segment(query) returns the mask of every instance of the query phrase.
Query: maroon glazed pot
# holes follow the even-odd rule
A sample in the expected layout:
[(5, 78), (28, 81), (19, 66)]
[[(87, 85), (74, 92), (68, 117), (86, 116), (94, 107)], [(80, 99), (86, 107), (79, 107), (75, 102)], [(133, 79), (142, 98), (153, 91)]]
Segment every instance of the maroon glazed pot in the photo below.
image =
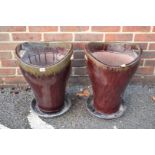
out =
[(25, 43), (18, 45), (16, 48), (16, 54), (18, 62), (19, 65), (23, 75), (31, 87), (35, 96), (36, 104), (40, 111), (48, 113), (54, 113), (59, 111), (64, 107), (65, 95), (65, 91), (66, 83), (68, 79), (70, 73), (71, 67), (71, 60), (70, 60), (72, 53), (72, 45), (68, 43)]
[(125, 106), (122, 101), (123, 94), (131, 78), (135, 72), (138, 66), (142, 52), (142, 50), (138, 45), (126, 43), (99, 43), (95, 42), (97, 43), (90, 43), (85, 46), (85, 52), (88, 72), (92, 85), (93, 93), (93, 97), (88, 99), (87, 107), (90, 112), (96, 116), (102, 118), (108, 119), (120, 117), (124, 112), (125, 110)]

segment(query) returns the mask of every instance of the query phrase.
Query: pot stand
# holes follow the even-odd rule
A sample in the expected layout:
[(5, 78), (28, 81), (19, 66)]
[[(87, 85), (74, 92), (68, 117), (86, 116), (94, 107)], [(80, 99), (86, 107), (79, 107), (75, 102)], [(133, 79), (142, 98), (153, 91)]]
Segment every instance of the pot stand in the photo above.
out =
[(96, 111), (93, 105), (93, 99), (91, 95), (87, 100), (86, 107), (89, 112), (93, 115), (99, 118), (109, 120), (109, 119), (113, 119), (118, 118), (122, 116), (126, 110), (127, 107), (123, 99), (122, 98), (122, 103), (121, 103), (118, 111), (114, 113), (110, 114), (102, 113)]
[(65, 95), (65, 99), (63, 108), (59, 111), (54, 113), (47, 112), (46, 114), (46, 112), (42, 112), (37, 105), (36, 101), (37, 100), (33, 99), (30, 106), (32, 111), (33, 112), (39, 116), (45, 118), (52, 118), (63, 115), (65, 113), (70, 109), (71, 105), (71, 101), (69, 97), (69, 95)]

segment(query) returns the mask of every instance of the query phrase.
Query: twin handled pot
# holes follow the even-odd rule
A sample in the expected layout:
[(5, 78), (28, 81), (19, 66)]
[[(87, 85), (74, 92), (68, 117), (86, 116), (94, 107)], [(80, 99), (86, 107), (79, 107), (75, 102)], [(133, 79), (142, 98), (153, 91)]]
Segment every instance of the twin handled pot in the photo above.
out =
[(67, 95), (65, 95), (65, 91), (66, 83), (68, 79), (70, 73), (71, 67), (71, 56), (73, 51), (72, 49), (72, 45), (68, 43), (30, 43), (26, 42), (26, 43), (21, 44), (16, 47), (16, 54), (18, 62), (19, 65), (23, 75), (31, 87), (35, 96), (35, 98), (32, 102), (31, 104), (32, 110), (38, 114), (39, 116), (46, 117), (54, 117), (62, 114), (67, 111), (70, 107), (71, 103)]
[(90, 43), (85, 46), (85, 50), (86, 60), (89, 76), (92, 84), (93, 94), (93, 95), (88, 98), (87, 104), (87, 108), (90, 113), (100, 118), (109, 119), (120, 117), (124, 112), (126, 108), (126, 106), (123, 101), (123, 94), (131, 78), (135, 72), (138, 66), (142, 52), (142, 50), (139, 46), (134, 44), (120, 43), (100, 43), (94, 42), (96, 43)]

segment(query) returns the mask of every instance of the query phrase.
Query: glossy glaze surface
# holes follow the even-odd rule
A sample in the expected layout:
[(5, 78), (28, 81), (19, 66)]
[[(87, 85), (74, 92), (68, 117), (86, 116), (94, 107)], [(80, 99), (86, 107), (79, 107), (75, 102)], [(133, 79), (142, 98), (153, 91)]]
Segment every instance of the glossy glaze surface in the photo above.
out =
[(64, 103), (65, 91), (66, 83), (68, 79), (70, 71), (70, 62), (69, 65), (65, 67), (62, 71), (54, 75), (46, 76), (36, 77), (29, 73), (25, 71), (21, 68), (21, 70), (25, 78), (30, 85), (33, 90), (38, 106), (42, 112), (54, 112), (58, 111), (63, 107)]
[(23, 75), (31, 87), (35, 96), (37, 106), (38, 106), (41, 111), (46, 112), (56, 112), (62, 109), (64, 105), (65, 95), (65, 91), (66, 83), (68, 79), (70, 73), (71, 67), (71, 60), (70, 60), (72, 53), (72, 44), (66, 43), (49, 43), (43, 42), (45, 43), (35, 42), (26, 42), (21, 44), (17, 45), (16, 50), (16, 54), (17, 60)]
[[(110, 54), (108, 50), (102, 51), (102, 48), (100, 51), (93, 49), (93, 51), (84, 51), (86, 52), (87, 60), (87, 66), (90, 79), (92, 84), (93, 92), (93, 103), (96, 110), (97, 111), (103, 113), (110, 114), (114, 113), (118, 111), (121, 103), (124, 92), (131, 78), (135, 72), (138, 66), (139, 62), (139, 60), (135, 61), (132, 65), (128, 65), (124, 67), (124, 64), (132, 63), (138, 56), (138, 54), (136, 57), (136, 53), (134, 53), (135, 57), (131, 57), (132, 53), (132, 51), (131, 50), (131, 55), (125, 55), (122, 53), (119, 55)], [(120, 67), (112, 67), (116, 65)], [(119, 66), (123, 65), (123, 67), (122, 68)], [(112, 52), (116, 53), (115, 52), (114, 49)], [(104, 64), (101, 63), (103, 62)], [(108, 63), (107, 65), (105, 64)]]

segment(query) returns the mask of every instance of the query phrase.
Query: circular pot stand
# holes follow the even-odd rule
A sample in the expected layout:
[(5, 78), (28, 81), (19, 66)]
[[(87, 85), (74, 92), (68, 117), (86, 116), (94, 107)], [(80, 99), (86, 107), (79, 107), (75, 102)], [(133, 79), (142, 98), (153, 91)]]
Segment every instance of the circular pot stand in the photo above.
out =
[(122, 98), (122, 102), (120, 106), (118, 111), (114, 113), (110, 114), (103, 113), (97, 112), (93, 104), (93, 98), (91, 97), (89, 97), (87, 101), (86, 106), (87, 110), (93, 115), (99, 118), (106, 119), (106, 120), (111, 119), (113, 119), (118, 118), (122, 116), (126, 110), (127, 106), (126, 106), (124, 101), (123, 100)]
[(60, 111), (51, 113), (49, 112), (42, 112), (37, 105), (37, 103), (35, 99), (33, 99), (30, 106), (32, 111), (39, 116), (45, 118), (52, 118), (63, 115), (65, 113), (70, 109), (71, 105), (71, 100), (70, 100), (68, 95), (66, 95), (65, 98), (64, 105), (62, 109)]

